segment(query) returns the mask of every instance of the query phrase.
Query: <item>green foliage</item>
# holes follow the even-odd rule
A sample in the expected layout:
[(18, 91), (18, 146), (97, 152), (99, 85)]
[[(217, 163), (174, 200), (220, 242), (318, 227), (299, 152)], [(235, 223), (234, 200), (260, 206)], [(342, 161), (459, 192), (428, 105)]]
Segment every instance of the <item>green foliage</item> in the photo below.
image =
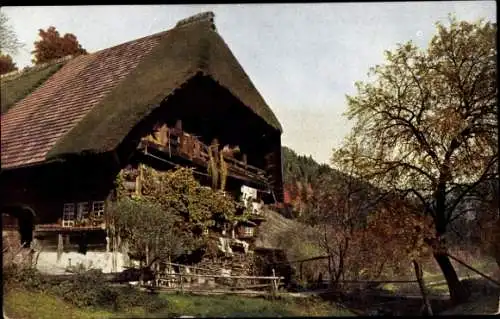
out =
[(61, 68), (64, 62), (60, 62), (62, 63), (50, 65), (43, 69), (28, 71), (24, 74), (14, 78), (6, 77), (8, 78), (1, 79), (1, 87), (0, 85), (1, 92), (0, 96), (1, 100), (1, 112), (2, 114), (6, 112), (17, 102), (27, 96), (47, 80), (47, 79)]
[(141, 307), (148, 312), (153, 312), (167, 307), (167, 300), (154, 295), (139, 291), (131, 287), (114, 287), (109, 285), (105, 280), (104, 274), (99, 270), (93, 270), (80, 273), (68, 279), (61, 281), (56, 281), (39, 273), (38, 271), (32, 268), (16, 268), (12, 267), (3, 272), (4, 278), (8, 278), (5, 283), (8, 289), (17, 289), (22, 288), (35, 292), (37, 291), (56, 296), (67, 302), (80, 308), (88, 307), (106, 309), (114, 311), (121, 311), (135, 307)]
[(51, 287), (50, 291), (60, 297), (64, 300), (73, 304), (79, 307), (97, 306), (100, 307), (112, 307), (115, 305), (118, 293), (105, 283), (103, 274), (99, 271), (93, 270), (71, 278)]
[[(181, 294), (167, 294), (153, 295), (140, 292), (132, 288), (126, 288), (130, 292), (129, 299), (124, 298), (122, 303), (131, 302), (131, 306), (125, 308), (111, 309), (105, 309), (97, 307), (77, 307), (62, 300), (52, 293), (33, 292), (20, 289), (8, 290), (4, 296), (5, 314), (12, 318), (41, 319), (58, 317), (63, 318), (154, 318), (173, 318), (185, 315), (200, 317), (268, 317), (291, 316), (307, 317), (322, 316), (349, 316), (354, 315), (348, 311), (340, 309), (329, 303), (317, 299), (285, 298), (274, 300), (268, 300), (261, 298), (230, 296), (197, 296)], [(151, 307), (147, 305), (151, 303), (157, 306)], [(132, 304), (140, 304), (133, 307)]]
[(233, 198), (221, 191), (215, 191), (208, 187), (201, 186), (199, 182), (195, 179), (192, 170), (188, 168), (179, 167), (174, 170), (166, 172), (158, 172), (151, 168), (145, 168), (143, 185), (145, 198), (157, 201), (161, 205), (164, 210), (172, 210), (188, 218), (190, 226), (200, 227), (204, 229), (209, 226), (213, 226), (215, 219), (222, 218), (231, 222), (234, 218), (236, 210), (236, 205)]
[(133, 307), (143, 307), (148, 312), (153, 312), (167, 307), (167, 300), (162, 299), (155, 295), (151, 295), (147, 293), (139, 291), (135, 288), (131, 287), (113, 287), (104, 281), (104, 277), (102, 273), (98, 271), (89, 271), (89, 272), (81, 274), (71, 279), (54, 286), (50, 291), (56, 295), (61, 297), (66, 301), (81, 308), (84, 307), (96, 307), (106, 309), (111, 309), (115, 311), (129, 309)]
[(134, 251), (140, 252), (151, 251), (156, 256), (162, 258), (174, 257), (186, 251), (194, 250), (205, 244), (201, 235), (205, 229), (215, 225), (216, 221), (227, 222), (231, 224), (237, 221), (246, 219), (248, 214), (236, 215), (236, 204), (233, 198), (221, 191), (215, 191), (208, 187), (201, 186), (194, 177), (192, 169), (179, 167), (171, 171), (159, 172), (150, 167), (142, 166), (142, 172), (141, 189), (142, 195), (131, 198), (127, 197), (123, 185), (124, 178), (120, 174), (116, 181), (117, 201), (111, 205), (109, 210), (118, 233), (129, 241)]
[(313, 183), (321, 174), (326, 173), (331, 171), (331, 169), (328, 165), (324, 164), (320, 164), (315, 161), (311, 156), (298, 155), (291, 149), (286, 146), (282, 147), (283, 161), (284, 182), (287, 184), (294, 183), (298, 181), (304, 183)]
[(148, 258), (154, 256), (165, 260), (171, 257), (175, 257), (183, 252), (184, 245), (187, 241), (186, 237), (177, 226), (181, 219), (171, 210), (164, 211), (158, 203), (142, 198), (122, 198), (111, 204), (108, 210), (111, 216), (113, 215), (115, 229), (118, 234), (129, 243), (129, 248), (132, 253), (141, 255), (148, 254)]
[(21, 285), (27, 289), (32, 290), (42, 290), (46, 287), (47, 283), (39, 274), (37, 270), (31, 267), (25, 267), (12, 263), (11, 264), (4, 266), (2, 270), (2, 275), (5, 286), (17, 286)]

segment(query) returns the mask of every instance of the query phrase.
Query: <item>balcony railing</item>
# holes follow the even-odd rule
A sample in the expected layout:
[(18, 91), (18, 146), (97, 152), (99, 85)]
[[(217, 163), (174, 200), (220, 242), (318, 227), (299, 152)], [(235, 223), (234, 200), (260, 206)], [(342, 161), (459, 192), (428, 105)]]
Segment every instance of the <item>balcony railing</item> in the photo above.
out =
[[(144, 151), (153, 150), (161, 152), (163, 156), (174, 157), (179, 157), (192, 162), (198, 165), (207, 168), (210, 162), (209, 146), (200, 141), (197, 137), (182, 131), (177, 131), (172, 129), (169, 132), (166, 143), (161, 144), (157, 141), (147, 137), (142, 139), (137, 149)], [(270, 184), (268, 176), (264, 170), (251, 165), (243, 161), (238, 160), (232, 157), (224, 155), (223, 157), (228, 169), (228, 175), (240, 179), (253, 181), (266, 187)]]
[(96, 231), (103, 230), (105, 229), (105, 225), (106, 224), (102, 223), (98, 225), (82, 225), (64, 226), (61, 224), (53, 223), (51, 224), (40, 224), (35, 226), (35, 232), (75, 232)]

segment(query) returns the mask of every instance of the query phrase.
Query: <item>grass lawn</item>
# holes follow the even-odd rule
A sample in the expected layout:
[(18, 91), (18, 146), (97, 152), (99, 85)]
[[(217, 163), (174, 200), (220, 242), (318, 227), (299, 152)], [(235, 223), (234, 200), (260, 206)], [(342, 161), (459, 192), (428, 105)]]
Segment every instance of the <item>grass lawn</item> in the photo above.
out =
[(3, 305), (5, 314), (11, 319), (28, 319), (73, 318), (106, 318), (114, 315), (110, 312), (93, 309), (80, 309), (57, 298), (50, 295), (39, 292), (34, 292), (18, 289), (7, 291), (4, 295)]
[(166, 309), (162, 309), (154, 313), (146, 313), (144, 309), (140, 308), (129, 309), (125, 312), (118, 313), (103, 309), (83, 308), (78, 308), (52, 295), (45, 293), (27, 291), (23, 289), (15, 289), (4, 294), (4, 306), (5, 312), (10, 319), (61, 318), (84, 318), (151, 317), (172, 317), (184, 315), (189, 315), (199, 317), (219, 317), (223, 316), (232, 317), (295, 316), (354, 316), (349, 311), (337, 308), (329, 303), (316, 300), (294, 298), (273, 301), (260, 298), (253, 298), (234, 296), (195, 296), (175, 294), (161, 294), (160, 298), (166, 298), (169, 302)]
[[(432, 295), (449, 295), (449, 291), (444, 276), (437, 266), (435, 269), (429, 269), (424, 267), (423, 272), (423, 278), (429, 293)], [(471, 266), (480, 271), (493, 277), (493, 275), (497, 268), (496, 262), (490, 258), (484, 258), (468, 262)], [(388, 292), (395, 293), (407, 293), (420, 294), (417, 284), (397, 284), (390, 283), (382, 285), (382, 288)], [(481, 278), (481, 276), (452, 260), (452, 263), (458, 275), (461, 280), (466, 279)], [(414, 279), (411, 275), (410, 279)]]

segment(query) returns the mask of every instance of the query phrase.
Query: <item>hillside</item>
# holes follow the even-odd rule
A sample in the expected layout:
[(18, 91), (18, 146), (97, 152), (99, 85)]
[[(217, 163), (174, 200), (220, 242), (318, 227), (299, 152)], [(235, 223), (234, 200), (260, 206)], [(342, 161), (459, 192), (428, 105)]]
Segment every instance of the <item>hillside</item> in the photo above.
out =
[(286, 217), (292, 217), (306, 210), (308, 201), (311, 197), (314, 191), (314, 186), (320, 177), (325, 174), (333, 174), (337, 172), (325, 164), (319, 164), (310, 156), (299, 155), (289, 147), (282, 147), (283, 162), (284, 195), (285, 213)]

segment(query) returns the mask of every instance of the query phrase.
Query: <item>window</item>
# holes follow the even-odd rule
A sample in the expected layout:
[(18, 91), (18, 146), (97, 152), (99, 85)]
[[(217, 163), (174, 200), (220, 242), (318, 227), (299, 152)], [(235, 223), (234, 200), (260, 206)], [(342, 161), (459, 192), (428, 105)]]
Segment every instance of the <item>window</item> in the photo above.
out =
[(81, 220), (87, 216), (89, 212), (89, 203), (87, 202), (79, 202), (77, 205), (77, 220)]
[(63, 207), (63, 211), (62, 226), (65, 227), (69, 227), (74, 226), (75, 220), (75, 205), (72, 203), (65, 203)]
[(248, 237), (254, 236), (254, 229), (255, 228), (246, 226), (244, 228), (243, 226), (244, 235), (246, 236), (250, 236)]
[(104, 215), (104, 201), (94, 201), (93, 204), (92, 210), (94, 214), (95, 217), (100, 217)]
[(263, 210), (263, 203), (260, 201), (256, 201), (252, 202), (252, 214), (257, 215), (261, 215)]

